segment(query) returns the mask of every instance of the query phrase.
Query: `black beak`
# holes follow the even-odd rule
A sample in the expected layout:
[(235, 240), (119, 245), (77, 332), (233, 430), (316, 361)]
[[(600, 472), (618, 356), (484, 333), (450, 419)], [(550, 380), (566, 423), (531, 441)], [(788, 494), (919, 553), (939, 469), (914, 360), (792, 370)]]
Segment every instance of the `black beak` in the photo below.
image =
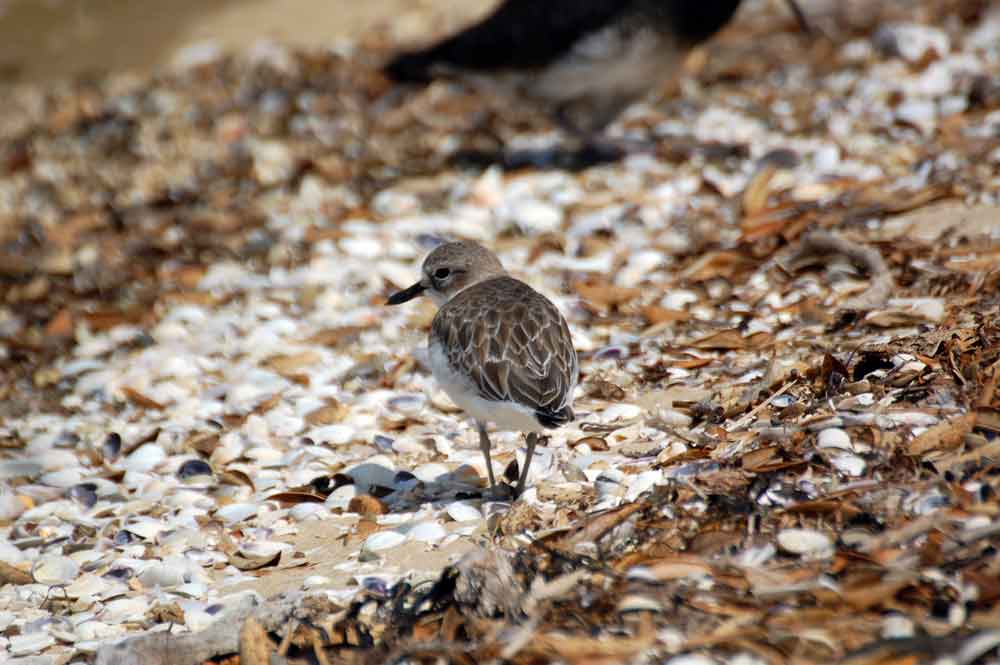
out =
[(389, 305), (398, 305), (409, 301), (421, 295), (427, 289), (424, 285), (418, 282), (411, 286), (390, 296), (386, 303)]

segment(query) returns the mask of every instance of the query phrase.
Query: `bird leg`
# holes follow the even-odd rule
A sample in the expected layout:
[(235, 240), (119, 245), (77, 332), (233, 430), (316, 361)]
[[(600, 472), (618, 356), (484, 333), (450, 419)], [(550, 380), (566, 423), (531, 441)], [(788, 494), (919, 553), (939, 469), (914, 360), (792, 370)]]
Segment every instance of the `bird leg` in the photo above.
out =
[(795, 0), (786, 0), (786, 2), (799, 25), (800, 29), (807, 34), (811, 35), (815, 33), (815, 30), (806, 17), (804, 13)]
[(526, 441), (527, 449), (526, 451), (524, 465), (521, 471), (519, 479), (515, 491), (515, 496), (519, 496), (523, 492), (526, 482), (530, 465), (539, 436), (536, 432), (531, 432), (527, 434)]
[(476, 420), (476, 426), (478, 430), (480, 439), (480, 447), (485, 459), (486, 467), (490, 484), (490, 489), (491, 493), (495, 493), (496, 489), (496, 483), (494, 473), (492, 467), (490, 451), (491, 443), (487, 433), (485, 424)]

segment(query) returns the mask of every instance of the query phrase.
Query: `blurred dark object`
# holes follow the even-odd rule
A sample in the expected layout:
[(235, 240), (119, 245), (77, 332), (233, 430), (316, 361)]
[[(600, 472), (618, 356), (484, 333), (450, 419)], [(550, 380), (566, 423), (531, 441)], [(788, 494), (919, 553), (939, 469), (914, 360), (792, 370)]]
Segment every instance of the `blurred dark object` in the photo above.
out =
[[(483, 20), (429, 47), (400, 54), (386, 65), (384, 72), (395, 81), (420, 84), (456, 73), (485, 75), (548, 112), (567, 132), (588, 144), (630, 104), (672, 82), (690, 50), (711, 37), (730, 20), (738, 8), (741, 0), (705, 0), (695, 3), (678, 0), (589, 1), (565, 0), (542, 2), (535, 0), (507, 0)], [(804, 17), (793, 0), (787, 2), (805, 29)]]

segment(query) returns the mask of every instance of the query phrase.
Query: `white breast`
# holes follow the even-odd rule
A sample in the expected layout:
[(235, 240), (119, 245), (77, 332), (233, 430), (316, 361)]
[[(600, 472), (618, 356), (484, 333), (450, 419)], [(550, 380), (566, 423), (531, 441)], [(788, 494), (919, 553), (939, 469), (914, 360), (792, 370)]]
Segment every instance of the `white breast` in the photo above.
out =
[(442, 388), (456, 404), (475, 420), (483, 422), (493, 422), (500, 428), (505, 430), (525, 432), (539, 431), (543, 429), (535, 417), (533, 410), (513, 402), (499, 402), (487, 400), (481, 397), (477, 387), (470, 377), (454, 370), (448, 362), (443, 346), (436, 340), (432, 339), (429, 346), (429, 361), (434, 377)]

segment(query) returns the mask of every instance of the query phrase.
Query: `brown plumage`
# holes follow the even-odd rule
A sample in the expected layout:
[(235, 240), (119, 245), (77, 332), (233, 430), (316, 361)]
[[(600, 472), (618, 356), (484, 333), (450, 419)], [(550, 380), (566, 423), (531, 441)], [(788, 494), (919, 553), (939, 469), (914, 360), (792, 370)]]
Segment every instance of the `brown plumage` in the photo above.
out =
[(421, 281), (389, 298), (389, 304), (400, 304), (426, 292), (441, 306), (433, 321), (428, 343), (431, 369), (444, 391), (476, 421), (492, 489), (496, 486), (490, 460), (490, 443), (485, 427), (487, 422), (495, 422), (500, 428), (528, 432), (526, 460), (516, 490), (522, 491), (539, 432), (574, 420), (571, 404), (578, 375), (578, 361), (567, 323), (553, 303), (525, 283), (508, 276), (494, 254), (472, 242), (454, 242), (437, 247), (424, 261)]
[(567, 324), (555, 306), (546, 298), (524, 283), (510, 277), (503, 276), (481, 281), (458, 293), (441, 308), (432, 323), (431, 337), (443, 346), (450, 366), (472, 378), (480, 395), (491, 401), (510, 401), (533, 408), (542, 427), (553, 427), (573, 420), (570, 389), (576, 384), (577, 360)]

